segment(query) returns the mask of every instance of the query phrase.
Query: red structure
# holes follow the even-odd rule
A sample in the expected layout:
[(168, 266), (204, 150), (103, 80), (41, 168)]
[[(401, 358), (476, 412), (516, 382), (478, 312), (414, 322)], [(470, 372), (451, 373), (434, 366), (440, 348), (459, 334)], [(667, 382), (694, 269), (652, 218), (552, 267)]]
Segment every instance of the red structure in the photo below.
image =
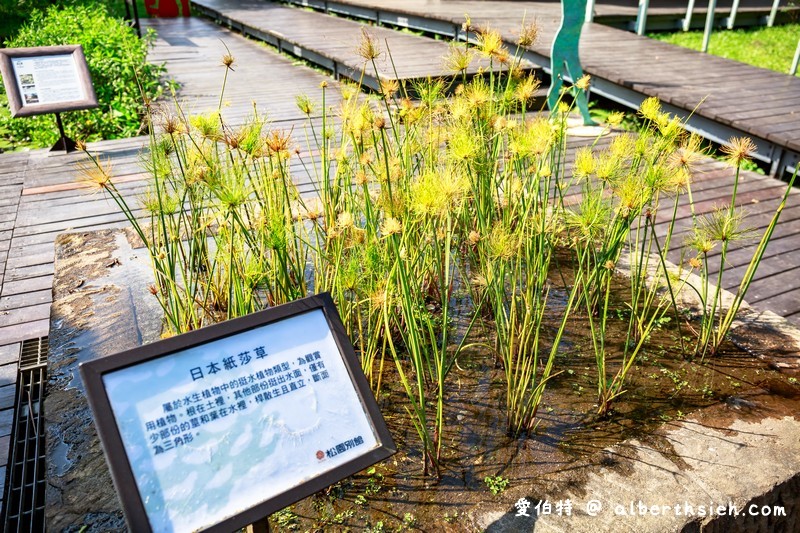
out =
[(163, 18), (177, 17), (181, 16), (186, 17), (190, 16), (190, 11), (189, 0), (180, 0), (180, 5), (177, 0), (146, 0), (144, 5), (149, 16)]

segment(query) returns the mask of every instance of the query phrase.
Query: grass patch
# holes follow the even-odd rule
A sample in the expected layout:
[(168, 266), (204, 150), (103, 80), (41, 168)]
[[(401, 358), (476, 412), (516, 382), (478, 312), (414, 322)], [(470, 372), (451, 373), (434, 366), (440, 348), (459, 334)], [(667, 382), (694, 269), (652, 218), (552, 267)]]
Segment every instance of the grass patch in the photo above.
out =
[[(788, 73), (800, 34), (800, 24), (789, 24), (770, 28), (765, 27), (750, 29), (718, 30), (712, 33), (709, 46), (709, 53), (715, 55), (784, 73)], [(691, 31), (687, 32), (648, 34), (652, 38), (699, 51), (702, 45), (703, 31)]]

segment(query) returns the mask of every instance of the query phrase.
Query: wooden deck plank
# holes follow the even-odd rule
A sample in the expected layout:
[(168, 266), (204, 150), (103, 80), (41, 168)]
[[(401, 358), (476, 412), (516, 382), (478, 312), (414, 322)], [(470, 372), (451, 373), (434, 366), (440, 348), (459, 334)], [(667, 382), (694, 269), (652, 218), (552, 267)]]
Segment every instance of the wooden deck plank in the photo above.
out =
[[(795, 287), (790, 290), (784, 290), (761, 299), (758, 287), (753, 287), (748, 294), (758, 306), (767, 306), (781, 316), (785, 316), (792, 317), (800, 313), (800, 289)], [(791, 277), (791, 275), (797, 276), (800, 271), (794, 270), (790, 272), (776, 276), (774, 281), (778, 283)]]
[[(775, 279), (767, 279), (782, 273), (794, 270), (799, 266), (792, 254), (782, 253), (774, 253), (771, 255), (765, 255), (765, 259), (759, 266), (755, 279), (758, 280), (758, 291), (763, 294), (775, 293), (776, 294), (782, 292), (783, 288), (778, 286)], [(723, 287), (728, 290), (735, 291), (738, 287), (748, 265), (744, 264), (737, 267), (726, 269)], [(753, 296), (748, 293), (747, 301), (754, 304), (756, 301)], [(799, 274), (795, 270), (795, 275)]]
[(23, 339), (23, 340), (47, 336), (49, 331), (49, 318), (47, 319), (34, 322), (29, 322), (7, 326), (0, 328), (0, 343), (8, 343)]
[(25, 323), (34, 322), (42, 320), (49, 320), (50, 314), (50, 301), (42, 304), (18, 308), (12, 312), (0, 311), (0, 328)]
[[(3, 284), (3, 296), (17, 295), (35, 291), (50, 290), (52, 286), (53, 275), (45, 275), (14, 281), (5, 281)], [(25, 339), (16, 339), (20, 341)]]
[[(0, 437), (5, 437), (10, 435), (13, 421), (13, 409), (0, 410)], [(10, 386), (0, 387), (0, 403), (1, 403), (10, 396), (13, 406), (13, 399), (15, 386), (9, 385)]]
[[(44, 304), (50, 304), (52, 297), (52, 292), (50, 288), (42, 290), (0, 297), (0, 312), (19, 309), (30, 306)], [(12, 358), (16, 360), (19, 353), (15, 353)], [(0, 356), (0, 364), (3, 364), (3, 358)], [(18, 346), (16, 351), (18, 352)]]
[[(11, 384), (15, 384), (18, 371), (18, 366), (15, 362), (0, 365), (0, 387), (5, 386)], [(13, 401), (11, 405), (13, 406)]]
[(44, 264), (28, 265), (11, 268), (7, 268), (4, 279), (4, 283), (8, 283), (38, 277), (52, 275), (53, 273), (53, 268), (52, 263), (48, 264)]
[[(0, 475), (2, 475), (2, 481), (0, 481), (0, 491), (2, 491), (4, 487), (5, 479), (5, 464), (7, 466), (8, 456), (0, 458), (0, 465), (3, 465), (0, 469)], [(0, 449), (8, 449), (10, 445), (10, 435), (0, 437)]]
[[(649, 39), (599, 24), (587, 24), (584, 28), (581, 45), (581, 53), (584, 71), (591, 75), (631, 89), (643, 95), (657, 97), (689, 113), (705, 98), (696, 114), (791, 150), (800, 150), (800, 126), (786, 129), (786, 124), (798, 124), (797, 114), (789, 115), (763, 103), (762, 95), (780, 95), (782, 110), (800, 109), (800, 78), (770, 71)], [(465, 2), (431, 3), (424, 0), (410, 0), (400, 3), (377, 0), (337, 0), (343, 4), (456, 24), (463, 22), (462, 13), (471, 13), (474, 25), (488, 24), (500, 30), (507, 41), (516, 42), (516, 29), (524, 16), (538, 18), (540, 39), (530, 48), (538, 54), (549, 58), (549, 48), (560, 19), (558, 3), (532, 2)]]
[(0, 345), (0, 364), (6, 364), (18, 361), (20, 353), (20, 342), (14, 342), (9, 344)]
[[(343, 67), (342, 73), (352, 70), (354, 79), (360, 79), (360, 72), (364, 72), (367, 78), (375, 78), (373, 68), (378, 68), (378, 77), (411, 80), (452, 76), (444, 68), (440, 59), (449, 52), (449, 44), (381, 27), (367, 27), (360, 23), (346, 19), (332, 17), (314, 12), (304, 11), (258, 0), (198, 0), (195, 5), (213, 16), (221, 16), (232, 24), (244, 27), (244, 31), (258, 37), (278, 39), (288, 44), (285, 48), (296, 55), (303, 56), (306, 50)], [(363, 30), (374, 39), (379, 51), (373, 66), (357, 53)], [(473, 74), (489, 65), (487, 60), (473, 62), (466, 73)]]

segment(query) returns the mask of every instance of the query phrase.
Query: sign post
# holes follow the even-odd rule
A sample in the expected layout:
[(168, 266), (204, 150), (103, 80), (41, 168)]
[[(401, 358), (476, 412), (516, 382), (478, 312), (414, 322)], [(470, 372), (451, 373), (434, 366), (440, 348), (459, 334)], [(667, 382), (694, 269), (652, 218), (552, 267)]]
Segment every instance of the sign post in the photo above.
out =
[(58, 129), (60, 134), (60, 139), (56, 143), (51, 149), (50, 151), (64, 151), (68, 153), (76, 150), (76, 142), (66, 136), (61, 118), (60, 113), (56, 112), (55, 115), (56, 120)]
[(61, 138), (50, 151), (61, 150), (68, 152), (75, 150), (75, 142), (66, 137), (60, 115), (61, 112), (94, 108), (98, 106), (86, 60), (80, 45), (67, 45), (45, 47), (0, 49), (0, 72), (3, 78), (12, 117), (23, 117), (44, 114), (54, 113)]
[(268, 515), (394, 454), (395, 448), (331, 298), (324, 293), (80, 365), (80, 370), (109, 467), (131, 531), (230, 531), (253, 524), (253, 531), (264, 531)]

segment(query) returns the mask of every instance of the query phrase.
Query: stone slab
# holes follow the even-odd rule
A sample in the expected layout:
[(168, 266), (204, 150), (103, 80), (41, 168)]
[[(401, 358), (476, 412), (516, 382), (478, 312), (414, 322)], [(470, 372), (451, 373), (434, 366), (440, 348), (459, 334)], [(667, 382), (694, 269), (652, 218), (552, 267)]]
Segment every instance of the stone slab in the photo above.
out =
[[(532, 505), (550, 503), (553, 507), (548, 514), (530, 509), (527, 516), (517, 516), (520, 508), (500, 509), (491, 504), (477, 506), (471, 514), (472, 525), (479, 530), (489, 532), (557, 532), (594, 533), (600, 531), (626, 531), (646, 533), (673, 531), (710, 533), (800, 531), (800, 405), (800, 387), (766, 379), (748, 392), (701, 410), (686, 419), (668, 422), (647, 437), (633, 438), (604, 449), (590, 467), (559, 476), (548, 483), (553, 489), (541, 494), (522, 494)], [(731, 328), (729, 338), (751, 356), (763, 360), (770, 368), (800, 380), (800, 329), (771, 311), (759, 311), (744, 302)], [(697, 310), (698, 299), (690, 290), (686, 289), (675, 295), (681, 308)], [(570, 513), (558, 512), (555, 504), (570, 501)], [(623, 272), (629, 272), (628, 258), (623, 257), (617, 266)], [(734, 295), (723, 290), (723, 306), (729, 305)], [(699, 287), (700, 279), (691, 273), (689, 283)]]
[(53, 286), (53, 303), (50, 325), (49, 384), (45, 413), (47, 456), (46, 522), (50, 531), (80, 532), (84, 533), (124, 530), (125, 523), (95, 428), (91, 411), (86, 400), (78, 369), (80, 363), (139, 346), (159, 337), (162, 315), (158, 303), (145, 288), (153, 282), (146, 251), (132, 249), (124, 231), (102, 231), (60, 235), (55, 242), (55, 276)]

